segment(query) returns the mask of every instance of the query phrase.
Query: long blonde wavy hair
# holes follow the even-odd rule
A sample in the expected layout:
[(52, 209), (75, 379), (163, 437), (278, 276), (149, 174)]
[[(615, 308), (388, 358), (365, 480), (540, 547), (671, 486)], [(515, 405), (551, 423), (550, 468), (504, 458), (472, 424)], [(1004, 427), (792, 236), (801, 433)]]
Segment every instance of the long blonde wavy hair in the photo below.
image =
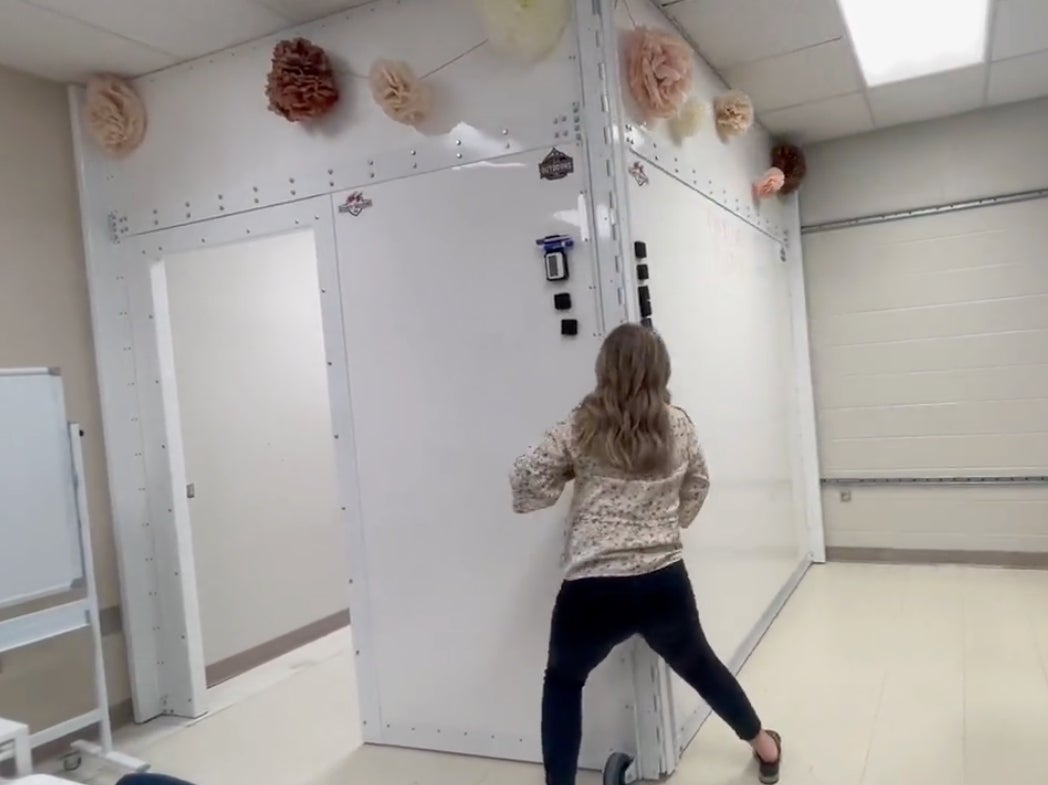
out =
[(667, 388), (671, 371), (670, 358), (664, 342), (652, 329), (635, 324), (625, 324), (612, 331), (605, 340), (596, 363), (597, 388), (582, 401), (576, 412), (574, 423), (581, 454), (628, 473), (647, 474), (667, 470), (671, 460), (673, 441), (668, 407), (670, 396)]

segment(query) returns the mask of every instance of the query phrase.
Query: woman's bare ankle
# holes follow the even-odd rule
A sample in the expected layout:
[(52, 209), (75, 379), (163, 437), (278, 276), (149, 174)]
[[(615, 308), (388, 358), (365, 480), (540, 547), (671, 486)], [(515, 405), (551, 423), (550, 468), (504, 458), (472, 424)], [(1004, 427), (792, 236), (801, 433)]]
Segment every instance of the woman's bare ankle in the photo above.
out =
[(754, 751), (760, 759), (766, 763), (773, 763), (777, 761), (779, 756), (779, 747), (775, 740), (767, 731), (762, 729), (758, 735), (750, 744)]

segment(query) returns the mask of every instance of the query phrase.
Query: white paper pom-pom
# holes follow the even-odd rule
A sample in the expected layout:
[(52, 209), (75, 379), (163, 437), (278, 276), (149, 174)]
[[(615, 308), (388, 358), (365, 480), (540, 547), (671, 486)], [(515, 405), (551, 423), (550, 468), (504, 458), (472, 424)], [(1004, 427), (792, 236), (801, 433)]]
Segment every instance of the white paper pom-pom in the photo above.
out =
[(532, 62), (539, 60), (550, 54), (557, 46), (570, 19), (570, 0), (477, 0), (489, 42), (496, 49), (521, 60)]
[(670, 130), (674, 138), (679, 142), (698, 133), (702, 125), (705, 113), (705, 105), (696, 98), (689, 98), (682, 106), (677, 115), (669, 121)]

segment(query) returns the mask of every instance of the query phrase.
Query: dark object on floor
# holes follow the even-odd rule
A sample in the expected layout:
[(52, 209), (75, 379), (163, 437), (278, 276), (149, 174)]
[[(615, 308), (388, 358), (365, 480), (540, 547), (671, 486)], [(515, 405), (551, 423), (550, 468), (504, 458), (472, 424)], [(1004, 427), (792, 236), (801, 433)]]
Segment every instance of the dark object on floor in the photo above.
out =
[(146, 773), (126, 775), (116, 785), (191, 785), (193, 784), (175, 778), (160, 774)]
[(626, 785), (626, 778), (627, 772), (633, 761), (629, 756), (623, 753), (613, 753), (607, 760), (603, 773), (603, 785)]

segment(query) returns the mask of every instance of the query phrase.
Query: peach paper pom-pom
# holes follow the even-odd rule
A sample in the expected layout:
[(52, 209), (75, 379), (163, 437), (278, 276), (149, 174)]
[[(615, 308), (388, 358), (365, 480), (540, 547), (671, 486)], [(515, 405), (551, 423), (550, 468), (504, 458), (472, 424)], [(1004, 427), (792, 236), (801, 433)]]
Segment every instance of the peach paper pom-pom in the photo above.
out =
[(647, 119), (669, 119), (677, 115), (691, 88), (693, 75), (693, 63), (691, 49), (684, 40), (675, 35), (650, 28), (640, 27), (627, 34), (626, 53), (627, 83), (632, 96)]
[(714, 106), (718, 131), (725, 139), (744, 134), (750, 129), (754, 121), (754, 109), (751, 98), (741, 91), (731, 91), (715, 99)]
[(388, 116), (397, 122), (412, 126), (416, 126), (425, 120), (432, 108), (432, 92), (429, 86), (419, 81), (410, 66), (404, 62), (379, 59), (372, 65), (369, 76), (369, 81), (373, 98)]
[(753, 184), (753, 192), (756, 199), (763, 200), (768, 198), (777, 193), (782, 189), (785, 182), (785, 176), (783, 172), (776, 167), (771, 167)]
[(146, 128), (146, 114), (144, 104), (134, 90), (126, 81), (111, 75), (99, 75), (91, 78), (87, 84), (83, 115), (86, 128), (93, 141), (104, 151), (113, 156), (122, 157), (136, 149), (143, 140)]

